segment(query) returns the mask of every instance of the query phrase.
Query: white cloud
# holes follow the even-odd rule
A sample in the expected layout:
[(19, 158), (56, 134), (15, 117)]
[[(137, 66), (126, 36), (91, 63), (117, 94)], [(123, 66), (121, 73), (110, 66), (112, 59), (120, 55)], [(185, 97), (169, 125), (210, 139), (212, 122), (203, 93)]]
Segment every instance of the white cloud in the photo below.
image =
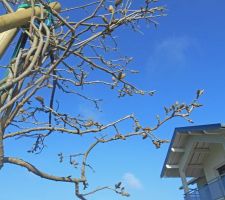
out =
[(154, 50), (153, 50), (152, 54), (149, 59), (147, 64), (150, 69), (151, 73), (152, 71), (161, 70), (159, 71), (172, 70), (182, 68), (186, 66), (190, 54), (197, 50), (198, 52), (198, 46), (196, 41), (192, 38), (184, 36), (180, 37), (173, 37), (167, 38), (156, 45)]
[(128, 172), (123, 175), (123, 180), (124, 184), (133, 189), (142, 189), (143, 187), (141, 182), (137, 177), (136, 178), (134, 174)]
[(101, 112), (95, 108), (90, 106), (88, 106), (85, 104), (81, 104), (78, 109), (81, 116), (86, 119), (97, 121), (101, 121), (102, 119), (102, 114), (103, 116), (102, 112)]

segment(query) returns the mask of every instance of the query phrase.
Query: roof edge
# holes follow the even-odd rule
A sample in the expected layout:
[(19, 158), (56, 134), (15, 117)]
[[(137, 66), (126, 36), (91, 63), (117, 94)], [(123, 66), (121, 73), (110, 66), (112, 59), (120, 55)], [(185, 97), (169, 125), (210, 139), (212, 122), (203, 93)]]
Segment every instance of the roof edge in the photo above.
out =
[(217, 129), (221, 128), (225, 128), (225, 124), (219, 123), (214, 123), (216, 124), (211, 124), (201, 125), (193, 126), (179, 127), (175, 128), (174, 131), (171, 142), (170, 141), (170, 146), (169, 146), (165, 160), (163, 166), (160, 176), (161, 178), (166, 177), (165, 174), (166, 165), (171, 151), (171, 149), (175, 139), (178, 132), (180, 133), (190, 131), (207, 130)]

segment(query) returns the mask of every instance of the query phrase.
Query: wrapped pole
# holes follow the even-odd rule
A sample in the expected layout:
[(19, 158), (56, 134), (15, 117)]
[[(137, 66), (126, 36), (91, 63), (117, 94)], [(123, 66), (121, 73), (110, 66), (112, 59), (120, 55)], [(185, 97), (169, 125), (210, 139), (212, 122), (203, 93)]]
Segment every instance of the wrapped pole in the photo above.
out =
[[(29, 9), (25, 9), (17, 11), (13, 13), (5, 14), (7, 15), (0, 16), (0, 33), (4, 32), (11, 29), (20, 27), (29, 23), (30, 20), (33, 12), (33, 9), (31, 8), (27, 8)], [(49, 4), (50, 7), (56, 11), (59, 12), (61, 8), (61, 5), (57, 2), (53, 2)], [(41, 8), (39, 6), (35, 6), (34, 11), (34, 15), (36, 16), (40, 16), (41, 12)], [(46, 10), (46, 14), (47, 16), (47, 12)]]
[[(1, 16), (0, 17), (0, 59), (6, 50), (9, 45), (16, 35), (19, 27), (23, 26), (29, 23), (30, 20), (33, 13), (34, 13), (35, 16), (40, 16), (41, 12), (41, 8), (39, 6), (35, 6), (34, 11), (33, 8), (23, 9), (19, 9), (18, 11)], [(58, 12), (60, 12), (61, 9), (61, 5), (57, 2), (53, 2), (48, 5), (52, 8), (52, 9)], [(48, 13), (47, 12), (46, 10), (46, 16)]]

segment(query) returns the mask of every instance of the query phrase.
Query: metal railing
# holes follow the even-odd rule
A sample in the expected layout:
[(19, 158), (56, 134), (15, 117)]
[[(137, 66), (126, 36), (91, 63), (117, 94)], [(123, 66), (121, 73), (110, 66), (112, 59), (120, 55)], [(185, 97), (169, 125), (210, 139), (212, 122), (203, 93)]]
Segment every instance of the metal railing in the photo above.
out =
[(218, 200), (224, 197), (225, 197), (225, 176), (214, 179), (207, 184), (200, 188), (195, 189), (190, 191), (184, 195), (184, 199), (187, 200)]
[(184, 199), (187, 200), (200, 200), (201, 198), (200, 197), (199, 190), (197, 189), (193, 189), (191, 190), (187, 193), (184, 195)]

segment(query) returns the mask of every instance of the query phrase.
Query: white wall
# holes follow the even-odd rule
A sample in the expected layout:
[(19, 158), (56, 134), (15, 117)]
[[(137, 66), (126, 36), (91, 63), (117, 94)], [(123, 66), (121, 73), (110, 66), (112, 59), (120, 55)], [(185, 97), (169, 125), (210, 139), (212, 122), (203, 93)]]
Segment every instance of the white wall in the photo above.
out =
[(210, 181), (214, 179), (219, 176), (219, 175), (216, 169), (222, 165), (225, 164), (225, 151), (222, 144), (211, 144), (209, 148), (210, 148), (210, 152), (207, 157), (203, 164), (204, 166), (204, 170), (207, 182), (208, 181)]

